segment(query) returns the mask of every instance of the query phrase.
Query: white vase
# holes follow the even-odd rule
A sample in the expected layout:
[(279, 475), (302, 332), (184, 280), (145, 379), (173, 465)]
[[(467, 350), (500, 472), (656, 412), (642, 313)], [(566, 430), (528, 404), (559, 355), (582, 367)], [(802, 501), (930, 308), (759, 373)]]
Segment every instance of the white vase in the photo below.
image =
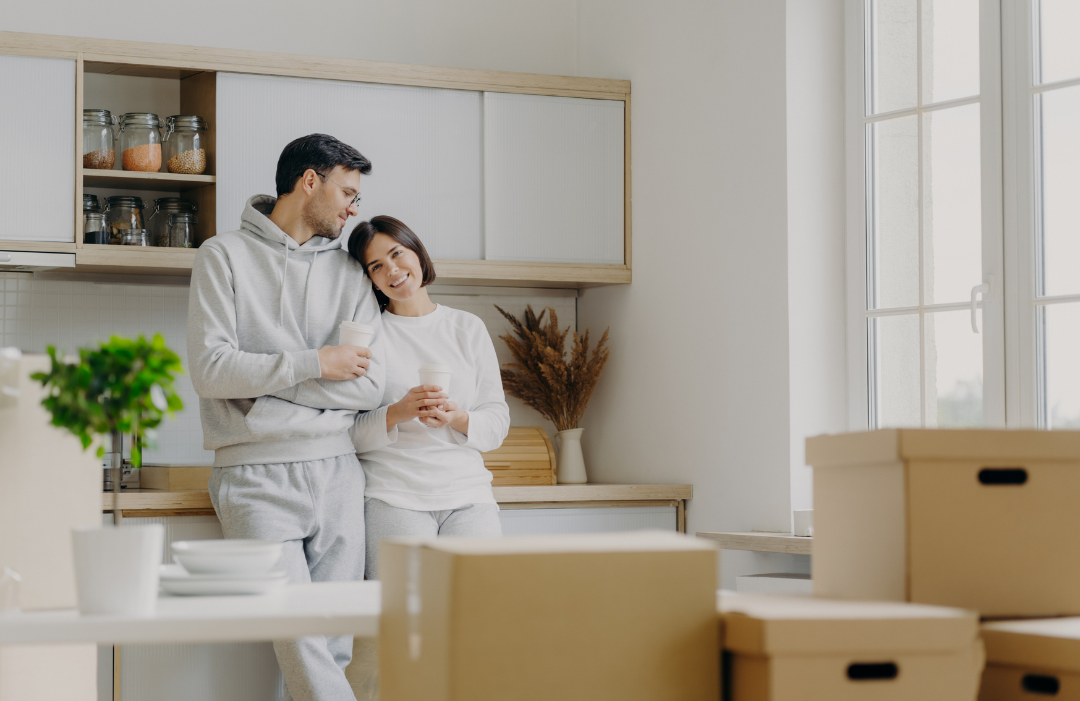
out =
[(73, 539), (77, 597), (80, 613), (147, 616), (154, 612), (158, 595), (159, 571), (163, 558), (164, 540), (164, 528), (160, 523), (135, 526), (87, 528), (73, 528)]
[(587, 482), (587, 478), (581, 443), (583, 428), (576, 428), (557, 432), (557, 437), (559, 444), (559, 449), (557, 459), (557, 480), (559, 484), (583, 484)]

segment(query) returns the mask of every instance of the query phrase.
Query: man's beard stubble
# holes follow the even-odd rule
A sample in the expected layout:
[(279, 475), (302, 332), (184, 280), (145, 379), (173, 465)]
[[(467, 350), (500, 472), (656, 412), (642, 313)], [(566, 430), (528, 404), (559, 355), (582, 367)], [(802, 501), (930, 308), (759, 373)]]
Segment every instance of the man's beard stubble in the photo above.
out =
[(343, 229), (337, 226), (337, 214), (329, 207), (323, 206), (323, 202), (312, 200), (304, 209), (301, 216), (303, 221), (312, 231), (314, 236), (323, 237), (332, 240), (339, 238)]

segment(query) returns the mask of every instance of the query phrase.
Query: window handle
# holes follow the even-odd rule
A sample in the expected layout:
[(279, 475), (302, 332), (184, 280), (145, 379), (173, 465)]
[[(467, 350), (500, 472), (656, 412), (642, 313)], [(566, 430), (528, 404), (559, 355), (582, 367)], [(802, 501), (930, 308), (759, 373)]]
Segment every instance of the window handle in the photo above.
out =
[(978, 295), (982, 293), (982, 302), (990, 301), (992, 299), (991, 284), (994, 276), (988, 276), (989, 281), (975, 286), (971, 289), (971, 325), (974, 333), (979, 333), (977, 318), (978, 300)]

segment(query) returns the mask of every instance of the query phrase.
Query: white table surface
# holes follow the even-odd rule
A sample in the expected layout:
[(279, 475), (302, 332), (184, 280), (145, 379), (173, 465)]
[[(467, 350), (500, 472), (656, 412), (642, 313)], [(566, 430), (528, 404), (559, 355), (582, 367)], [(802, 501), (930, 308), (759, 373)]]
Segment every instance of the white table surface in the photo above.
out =
[(163, 596), (159, 598), (156, 612), (150, 617), (100, 615), (82, 616), (75, 610), (43, 611), (0, 615), (0, 645), (89, 643), (112, 644), (264, 641), (315, 635), (354, 635), (364, 637), (376, 637), (381, 603), (379, 581), (291, 584), (272, 594), (253, 596), (186, 597)]

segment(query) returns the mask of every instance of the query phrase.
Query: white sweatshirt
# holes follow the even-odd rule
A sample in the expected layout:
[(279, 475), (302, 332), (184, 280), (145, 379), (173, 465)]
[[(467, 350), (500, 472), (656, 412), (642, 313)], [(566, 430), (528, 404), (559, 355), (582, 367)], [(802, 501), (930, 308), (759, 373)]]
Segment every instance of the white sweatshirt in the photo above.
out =
[[(420, 317), (406, 317), (382, 312), (382, 349), (387, 374), (382, 408), (359, 415), (351, 435), (368, 479), (365, 495), (399, 508), (426, 511), (454, 509), (472, 503), (495, 503), (491, 485), (492, 476), (479, 453), (497, 449), (508, 433), (510, 418), (502, 387), (500, 368), (492, 341), (482, 321), (473, 314), (439, 305), (433, 313)], [(447, 426), (439, 429), (429, 428), (415, 419), (386, 430), (387, 406), (403, 398), (408, 390), (420, 384), (419, 366), (434, 363), (448, 365), (452, 370), (449, 397), (469, 413), (468, 437)]]

